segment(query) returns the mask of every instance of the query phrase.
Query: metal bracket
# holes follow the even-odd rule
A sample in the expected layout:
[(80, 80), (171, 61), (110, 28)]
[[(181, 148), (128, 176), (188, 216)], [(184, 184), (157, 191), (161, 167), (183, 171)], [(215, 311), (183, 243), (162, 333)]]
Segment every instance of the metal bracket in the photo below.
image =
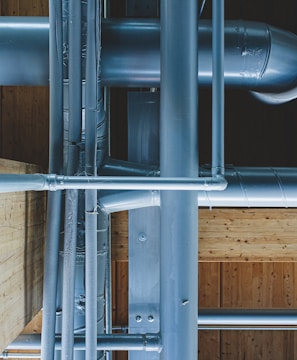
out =
[[(160, 329), (159, 302), (160, 304), (160, 209), (156, 207), (147, 208), (129, 211), (129, 333), (159, 333)], [(128, 98), (128, 118), (129, 160), (146, 164), (156, 164), (159, 160), (159, 97), (157, 93), (143, 93), (130, 92)], [(160, 359), (160, 354), (156, 353), (136, 352), (132, 352), (128, 355), (130, 360), (156, 360)]]

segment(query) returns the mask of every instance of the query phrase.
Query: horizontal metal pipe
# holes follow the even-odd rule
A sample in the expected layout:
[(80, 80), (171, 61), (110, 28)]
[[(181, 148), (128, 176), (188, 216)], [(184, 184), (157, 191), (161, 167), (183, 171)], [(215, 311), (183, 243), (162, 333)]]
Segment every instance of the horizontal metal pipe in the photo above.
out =
[(67, 176), (51, 174), (27, 174), (23, 175), (15, 174), (0, 174), (0, 192), (37, 191), (55, 191), (67, 189), (97, 189), (101, 190), (108, 189), (113, 190), (117, 189), (128, 190), (202, 190), (208, 191), (223, 190), (227, 187), (227, 183), (223, 177), (188, 178), (184, 177), (177, 177), (173, 178), (167, 177), (162, 178), (156, 177), (125, 177), (71, 176)]
[(297, 330), (297, 311), (289, 309), (284, 310), (274, 309), (219, 309), (200, 309), (198, 315), (198, 329), (201, 330), (265, 330)]
[[(262, 23), (250, 22), (237, 20), (225, 22), (225, 39), (224, 80), (226, 86), (237, 86), (258, 92), (271, 93), (283, 93), (282, 102), (286, 101), (286, 95), (288, 91), (288, 102), (297, 92), (295, 88), (297, 84), (297, 36), (293, 34)], [(160, 24), (158, 20), (142, 20), (114, 20), (105, 21), (102, 25), (102, 86), (159, 87), (160, 81)], [(0, 85), (48, 85), (48, 34), (49, 30), (48, 18), (32, 17), (1, 17), (0, 26)], [(212, 78), (211, 51), (211, 22), (201, 19), (199, 27), (199, 55), (198, 76), (200, 85), (210, 85)], [(270, 95), (263, 101), (270, 101)]]
[[(287, 208), (297, 208), (297, 194), (296, 190), (297, 182), (297, 168), (243, 167), (232, 167), (228, 166), (225, 170), (225, 178), (228, 184), (227, 188), (223, 191), (211, 191), (213, 192), (198, 191), (197, 199), (200, 207), (242, 207)], [(102, 191), (100, 199), (100, 205), (109, 213), (151, 206), (160, 206), (160, 195), (159, 191), (136, 191), (132, 192), (128, 191)], [(209, 176), (211, 172), (211, 168), (200, 168), (200, 176)]]
[(137, 163), (121, 160), (109, 158), (104, 161), (104, 163), (98, 172), (98, 175), (109, 176), (159, 176), (160, 174), (159, 168), (157, 166), (141, 164), (142, 163)]
[(41, 354), (39, 353), (11, 353), (5, 352), (7, 353), (0, 354), (0, 359), (39, 359), (41, 358)]
[[(132, 350), (153, 351), (160, 352), (162, 347), (161, 344), (161, 337), (157, 334), (110, 334), (106, 335), (97, 335), (97, 351), (102, 350), (114, 350), (118, 351), (125, 350)], [(28, 334), (26, 335), (19, 335), (6, 349), (7, 351), (24, 350), (40, 350), (41, 346), (41, 336), (34, 334)], [(85, 350), (85, 338), (76, 336), (74, 339), (74, 350)], [(61, 337), (56, 335), (55, 350), (61, 350)]]

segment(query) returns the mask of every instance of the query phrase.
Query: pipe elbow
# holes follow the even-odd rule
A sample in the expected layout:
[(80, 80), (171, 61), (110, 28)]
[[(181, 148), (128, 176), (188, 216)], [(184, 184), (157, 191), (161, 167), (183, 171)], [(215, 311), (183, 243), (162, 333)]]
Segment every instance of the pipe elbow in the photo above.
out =
[(267, 30), (269, 37), (269, 49), (266, 63), (258, 86), (251, 91), (252, 95), (259, 100), (266, 103), (275, 105), (285, 103), (293, 100), (297, 98), (297, 35), (290, 32), (275, 28), (275, 27), (267, 25)]

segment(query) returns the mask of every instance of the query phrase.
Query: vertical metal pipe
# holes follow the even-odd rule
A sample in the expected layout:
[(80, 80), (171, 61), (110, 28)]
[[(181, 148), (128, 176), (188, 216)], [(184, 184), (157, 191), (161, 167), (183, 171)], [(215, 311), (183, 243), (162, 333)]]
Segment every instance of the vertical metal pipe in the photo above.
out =
[[(112, 271), (111, 250), (111, 234), (112, 233), (108, 232), (108, 237), (106, 247), (107, 245), (106, 264), (106, 269), (105, 290), (105, 304), (106, 334), (111, 334), (112, 332)], [(107, 351), (106, 354), (106, 359), (108, 360), (112, 360), (112, 351)], [(108, 217), (108, 221), (110, 224), (110, 215), (105, 215)]]
[(86, 249), (86, 262), (85, 266), (86, 272), (86, 359), (96, 359), (97, 328), (97, 232), (97, 212), (96, 210), (97, 206), (96, 202), (97, 198), (97, 190), (87, 190), (85, 193), (86, 215), (85, 220), (86, 224), (85, 227)]
[(65, 218), (65, 227), (63, 261), (63, 295), (62, 310), (63, 308), (62, 317), (62, 359), (64, 360), (73, 359), (74, 331), (74, 308), (75, 286), (75, 275), (76, 253), (77, 232), (78, 198), (78, 190), (68, 190), (66, 193)]
[(43, 315), (42, 328), (41, 351), (41, 357), (45, 360), (50, 360), (54, 359), (55, 337), (56, 304), (57, 281), (58, 275), (58, 257), (59, 247), (60, 225), (61, 205), (62, 191), (52, 192), (48, 194), (47, 217), (46, 242), (44, 264), (43, 297)]
[(62, 27), (62, 5), (61, 0), (49, 0), (49, 10), (50, 14), (49, 21), (50, 26), (49, 37), (49, 55), (50, 59), (49, 72), (50, 82), (49, 80), (50, 88), (50, 117), (49, 140), (49, 172), (61, 173), (63, 166), (63, 54), (62, 50), (63, 46)]
[(212, 70), (213, 74), (212, 87), (212, 175), (215, 176), (224, 174), (224, 0), (213, 0), (212, 11)]
[[(50, 76), (50, 127), (49, 132), (50, 136), (49, 143), (49, 172), (61, 173), (63, 166), (63, 80), (62, 71), (63, 67), (62, 52), (62, 46), (63, 42), (62, 35), (62, 5), (60, 0), (49, 0), (50, 25), (49, 42), (50, 66), (49, 70)], [(50, 193), (48, 196), (47, 219), (46, 242), (45, 250), (44, 269), (43, 304), (43, 317), (42, 330), (41, 353), (42, 359), (47, 360), (51, 360), (54, 358), (55, 338), (56, 302), (58, 271), (58, 259), (62, 192), (58, 191), (57, 193)]]
[[(105, 286), (105, 325), (106, 329), (105, 330), (106, 334), (112, 334), (112, 271), (111, 248), (111, 234), (108, 230), (106, 249), (106, 263)], [(109, 135), (107, 139), (107, 153), (110, 157), (110, 90), (108, 87), (104, 87), (104, 108), (108, 130), (106, 131)], [(110, 0), (104, 0), (103, 4), (104, 12), (103, 17), (106, 19), (110, 18)], [(111, 349), (105, 353), (106, 360), (112, 360), (113, 356)], [(108, 220), (109, 225), (110, 223), (110, 215), (106, 214)]]
[[(96, 359), (97, 355), (96, 346), (97, 348), (97, 282), (98, 278), (97, 269), (97, 190), (87, 190), (85, 193), (85, 216), (86, 266), (86, 359)], [(96, 175), (96, 140), (97, 92), (97, 46), (96, 41), (97, 37), (96, 32), (96, 0), (88, 0), (87, 5), (87, 37), (86, 60), (86, 126), (85, 134), (86, 142), (85, 147), (86, 175)]]
[[(196, 0), (163, 0), (161, 4), (161, 100), (160, 108), (161, 122), (160, 152), (161, 176), (198, 177), (197, 131), (197, 69), (198, 65), (197, 54), (198, 9)], [(198, 274), (198, 232), (197, 193), (191, 191), (187, 192), (177, 191), (163, 191), (161, 196), (161, 332), (163, 347), (161, 359), (197, 359), (197, 326), (194, 320), (197, 316), (198, 300), (197, 278)]]
[(76, 1), (71, 0), (69, 3), (69, 65), (69, 116), (70, 120), (69, 125), (69, 141), (77, 143), (81, 141), (81, 123), (82, 101), (82, 93), (81, 60), (82, 53), (81, 52), (81, 1), (76, 0)]

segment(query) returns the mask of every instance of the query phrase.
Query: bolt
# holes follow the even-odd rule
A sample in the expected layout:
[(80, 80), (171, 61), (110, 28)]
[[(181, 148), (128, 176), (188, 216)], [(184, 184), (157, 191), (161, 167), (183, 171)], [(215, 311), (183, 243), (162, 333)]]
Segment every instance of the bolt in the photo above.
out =
[(136, 322), (140, 323), (142, 321), (142, 317), (139, 315), (138, 314), (135, 318)]
[(138, 234), (138, 240), (142, 242), (145, 242), (147, 239), (147, 235), (143, 232), (142, 232)]
[(148, 319), (149, 322), (153, 322), (154, 320), (154, 319), (153, 315), (149, 315), (148, 318)]

